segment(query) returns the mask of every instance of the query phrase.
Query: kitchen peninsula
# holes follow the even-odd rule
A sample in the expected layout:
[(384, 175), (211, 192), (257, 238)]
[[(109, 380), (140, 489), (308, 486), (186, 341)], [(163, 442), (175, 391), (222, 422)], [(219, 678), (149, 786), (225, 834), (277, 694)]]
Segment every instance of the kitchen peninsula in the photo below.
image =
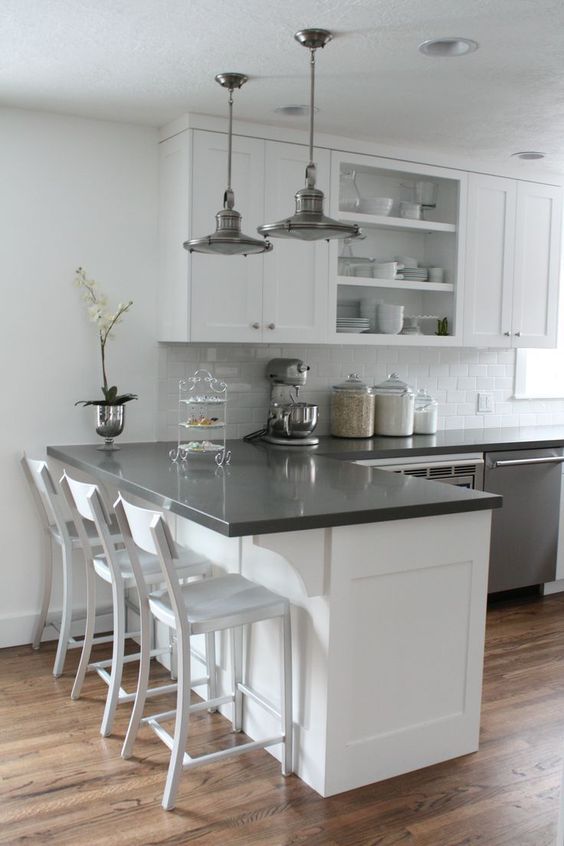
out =
[[(48, 446), (48, 455), (65, 466), (87, 472), (112, 490), (132, 494), (175, 514), (177, 538), (206, 553), (220, 569), (240, 572), (291, 599), (293, 615), (295, 772), (324, 797), (477, 750), (478, 744), (491, 509), (502, 505), (498, 496), (395, 475), (307, 451), (231, 442), (231, 465), (219, 469), (205, 456), (194, 457), (184, 468), (169, 462), (167, 443), (123, 444), (118, 452), (100, 452), (93, 446)], [(260, 679), (264, 696), (276, 701), (278, 648), (276, 627), (265, 624), (251, 646), (247, 669), (252, 683)], [(254, 739), (271, 730), (266, 717), (249, 705), (243, 729)], [(220, 650), (219, 667), (225, 664)]]

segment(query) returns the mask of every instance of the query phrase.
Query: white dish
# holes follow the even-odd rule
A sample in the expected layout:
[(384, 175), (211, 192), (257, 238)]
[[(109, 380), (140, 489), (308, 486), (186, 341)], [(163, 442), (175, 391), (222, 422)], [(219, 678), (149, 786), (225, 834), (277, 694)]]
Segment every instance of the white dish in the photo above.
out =
[(337, 333), (358, 333), (356, 334), (362, 333), (367, 330), (356, 327), (355, 328), (351, 327), (337, 327)]
[(204, 441), (199, 445), (194, 447), (194, 442), (179, 444), (179, 448), (191, 454), (203, 454), (207, 452), (217, 452), (223, 449), (223, 444), (215, 444), (208, 441)]
[(385, 198), (377, 197), (375, 198), (369, 198), (361, 199), (359, 205), (359, 211), (363, 213), (378, 215), (389, 215), (393, 205), (393, 198)]

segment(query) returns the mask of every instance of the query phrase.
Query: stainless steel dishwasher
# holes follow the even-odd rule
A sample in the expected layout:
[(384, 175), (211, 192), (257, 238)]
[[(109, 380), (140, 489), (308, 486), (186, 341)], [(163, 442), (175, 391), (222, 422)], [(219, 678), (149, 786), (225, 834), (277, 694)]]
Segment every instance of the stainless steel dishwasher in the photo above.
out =
[(492, 524), (490, 568), (488, 592), (495, 592), (541, 584), (555, 579), (559, 521), (562, 464), (564, 460), (563, 448), (520, 450), (485, 453), (484, 490), (503, 495), (503, 507), (493, 513)]

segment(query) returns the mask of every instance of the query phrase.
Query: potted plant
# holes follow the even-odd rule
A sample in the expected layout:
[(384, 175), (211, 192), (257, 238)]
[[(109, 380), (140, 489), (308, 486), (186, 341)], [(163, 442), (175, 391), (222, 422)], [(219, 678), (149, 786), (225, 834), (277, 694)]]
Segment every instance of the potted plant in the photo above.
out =
[(119, 395), (117, 386), (109, 384), (106, 366), (106, 346), (117, 324), (121, 322), (123, 316), (132, 306), (134, 302), (119, 303), (115, 312), (108, 310), (108, 298), (99, 290), (95, 281), (87, 277), (85, 270), (80, 266), (75, 273), (75, 285), (81, 290), (83, 301), (86, 305), (89, 319), (96, 324), (100, 345), (103, 384), (101, 388), (103, 398), (76, 401), (75, 405), (97, 406), (97, 433), (106, 439), (104, 445), (99, 449), (118, 449), (112, 441), (123, 431), (125, 403), (137, 399), (137, 395), (129, 393)]

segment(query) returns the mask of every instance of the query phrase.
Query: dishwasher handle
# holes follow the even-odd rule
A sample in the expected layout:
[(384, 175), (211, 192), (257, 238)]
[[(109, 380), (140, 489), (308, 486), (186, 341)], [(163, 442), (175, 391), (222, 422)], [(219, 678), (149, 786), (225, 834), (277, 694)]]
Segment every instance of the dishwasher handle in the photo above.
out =
[(522, 459), (506, 460), (501, 460), (492, 462), (492, 468), (496, 469), (497, 468), (513, 466), (548, 464), (564, 463), (564, 455), (562, 456), (554, 456)]

